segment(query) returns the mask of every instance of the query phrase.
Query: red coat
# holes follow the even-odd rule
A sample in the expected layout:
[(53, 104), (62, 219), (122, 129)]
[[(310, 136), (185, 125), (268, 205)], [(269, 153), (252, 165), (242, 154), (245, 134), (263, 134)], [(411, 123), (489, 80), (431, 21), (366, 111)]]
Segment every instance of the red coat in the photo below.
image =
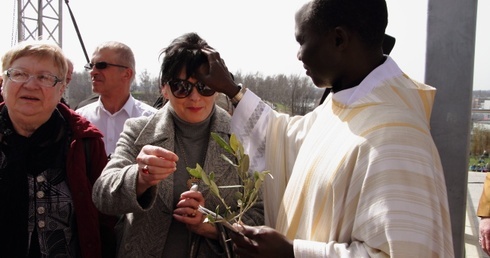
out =
[[(67, 120), (72, 132), (70, 147), (67, 156), (67, 165), (66, 169), (68, 184), (72, 195), (75, 211), (82, 257), (92, 258), (101, 257), (115, 257), (115, 237), (113, 229), (117, 220), (116, 217), (104, 215), (97, 210), (92, 201), (92, 186), (101, 173), (107, 162), (107, 157), (102, 139), (102, 134), (97, 128), (75, 112), (63, 104), (58, 104), (57, 108), (65, 119)], [(86, 169), (85, 148), (84, 139), (88, 140), (88, 153), (92, 155), (89, 160), (90, 168)]]

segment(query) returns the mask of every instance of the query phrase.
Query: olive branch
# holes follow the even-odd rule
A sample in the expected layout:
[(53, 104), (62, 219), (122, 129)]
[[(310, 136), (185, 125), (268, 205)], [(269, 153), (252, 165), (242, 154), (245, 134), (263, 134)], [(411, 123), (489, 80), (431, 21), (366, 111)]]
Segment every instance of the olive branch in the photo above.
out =
[[(235, 134), (231, 134), (230, 139), (228, 143), (216, 133), (211, 132), (212, 138), (227, 152), (234, 156), (237, 162), (236, 163), (223, 154), (220, 155), (224, 160), (236, 168), (237, 173), (241, 180), (242, 185), (238, 185), (218, 186), (214, 180), (214, 172), (207, 174), (199, 164), (196, 164), (196, 168), (187, 167), (189, 174), (194, 177), (202, 179), (203, 183), (208, 186), (213, 195), (219, 199), (225, 209), (224, 214), (220, 215), (219, 204), (216, 208), (216, 212), (211, 212), (203, 207), (200, 211), (206, 214), (206, 218), (210, 223), (221, 222), (236, 222), (241, 223), (243, 215), (255, 204), (259, 197), (259, 192), (266, 175), (270, 175), (270, 171), (266, 171), (249, 173), (249, 168), (250, 160), (248, 155), (244, 153), (244, 149), (242, 144), (237, 138)], [(237, 203), (238, 213), (232, 211), (231, 206), (227, 204), (220, 194), (220, 189), (228, 189), (231, 188), (237, 188), (234, 197)]]

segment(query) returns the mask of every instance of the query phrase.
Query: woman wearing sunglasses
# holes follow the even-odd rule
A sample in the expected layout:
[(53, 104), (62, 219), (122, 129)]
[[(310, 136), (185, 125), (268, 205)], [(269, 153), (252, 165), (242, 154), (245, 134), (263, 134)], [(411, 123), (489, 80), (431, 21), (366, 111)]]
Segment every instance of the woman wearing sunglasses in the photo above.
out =
[[(220, 202), (199, 179), (191, 178), (185, 167), (195, 167), (197, 162), (207, 171), (215, 172), (215, 182), (219, 185), (234, 185), (241, 184), (235, 168), (221, 158), (224, 151), (209, 135), (213, 131), (228, 141), (230, 130), (230, 115), (216, 104), (217, 93), (195, 78), (195, 73), (201, 69), (209, 69), (207, 58), (201, 51), (205, 48), (209, 48), (208, 44), (195, 33), (189, 33), (177, 38), (166, 48), (162, 51), (163, 59), (160, 76), (163, 96), (169, 101), (154, 116), (129, 119), (126, 123), (113, 156), (94, 186), (93, 197), (95, 204), (104, 214), (124, 214), (117, 227), (119, 257), (233, 257), (232, 248), (227, 248), (231, 241), (226, 242), (226, 234), (219, 225), (203, 223), (205, 216), (197, 211), (199, 204), (214, 211)], [(246, 221), (255, 225), (263, 225), (263, 210), (260, 202), (247, 216)], [(228, 204), (234, 203), (233, 196), (237, 189), (219, 190)], [(197, 184), (199, 191), (189, 191), (192, 184)]]

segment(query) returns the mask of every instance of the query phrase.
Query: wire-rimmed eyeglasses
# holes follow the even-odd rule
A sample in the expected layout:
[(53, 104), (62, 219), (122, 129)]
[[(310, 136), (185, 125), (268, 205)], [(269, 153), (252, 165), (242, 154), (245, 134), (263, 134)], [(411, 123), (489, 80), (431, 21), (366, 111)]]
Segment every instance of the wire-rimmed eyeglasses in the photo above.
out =
[(18, 83), (24, 83), (28, 82), (31, 78), (35, 78), (37, 83), (38, 83), (42, 86), (47, 87), (53, 87), (58, 83), (64, 81), (53, 74), (47, 73), (36, 74), (34, 75), (30, 74), (22, 70), (13, 68), (9, 68), (8, 70), (4, 71), (4, 72), (11, 81)]

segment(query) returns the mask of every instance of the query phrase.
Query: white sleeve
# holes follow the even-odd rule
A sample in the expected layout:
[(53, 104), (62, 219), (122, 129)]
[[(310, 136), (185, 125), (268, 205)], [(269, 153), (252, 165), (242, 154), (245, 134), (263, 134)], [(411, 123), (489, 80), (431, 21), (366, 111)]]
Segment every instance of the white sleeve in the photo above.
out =
[(235, 133), (244, 146), (245, 152), (250, 156), (250, 169), (253, 171), (260, 171), (269, 170), (274, 179), (267, 177), (263, 186), (263, 194), (265, 218), (265, 225), (275, 228), (275, 223), (280, 203), (287, 185), (297, 154), (308, 131), (320, 110), (319, 109), (304, 116), (296, 116), (292, 117), (287, 114), (276, 112), (251, 91), (247, 90), (233, 113), (231, 125), (231, 131)]
[(330, 258), (351, 257), (371, 257), (366, 251), (366, 249), (362, 243), (357, 241), (353, 242), (349, 246), (345, 243), (330, 242), (328, 243), (295, 239), (293, 243), (294, 255), (295, 258), (311, 258), (326, 257)]
[(234, 111), (231, 122), (231, 130), (243, 144), (245, 151), (249, 156), (251, 161), (250, 168), (253, 171), (261, 171), (265, 170), (265, 141), (267, 132), (268, 120), (268, 115), (272, 112), (272, 108), (263, 102), (259, 97), (249, 90), (248, 89)]

